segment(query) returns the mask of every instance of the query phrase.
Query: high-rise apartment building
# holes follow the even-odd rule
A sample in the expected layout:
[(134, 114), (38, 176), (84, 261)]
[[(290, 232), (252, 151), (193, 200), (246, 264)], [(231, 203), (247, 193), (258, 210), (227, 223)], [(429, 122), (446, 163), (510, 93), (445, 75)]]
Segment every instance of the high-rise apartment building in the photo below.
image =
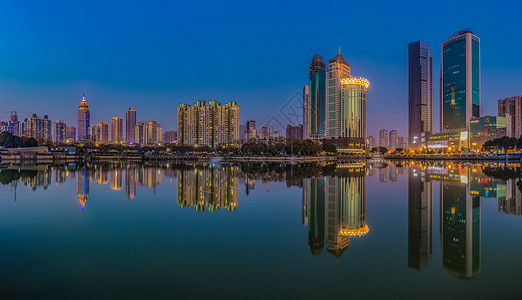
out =
[(78, 111), (78, 140), (85, 139), (88, 137), (88, 132), (90, 125), (90, 111), (86, 100), (84, 96), (83, 95)]
[(35, 112), (30, 118), (26, 118), (21, 124), (22, 136), (32, 137), (38, 140), (52, 140), (52, 121), (48, 117), (46, 113), (43, 117), (38, 117)]
[(133, 108), (129, 108), (126, 112), (126, 116), (125, 120), (126, 124), (125, 128), (126, 142), (127, 144), (131, 145), (135, 143), (135, 137), (136, 117), (136, 110)]
[(0, 132), (5, 131), (6, 131), (16, 136), (20, 136), (21, 135), (20, 128), (21, 127), (20, 123), (18, 119), (18, 116), (16, 111), (11, 111), (11, 113), (10, 120), (6, 121), (1, 121), (0, 124)]
[(256, 121), (252, 120), (248, 120), (246, 124), (247, 132), (247, 139), (255, 139), (257, 136)]
[(339, 54), (337, 55), (328, 62), (326, 93), (326, 136), (330, 138), (336, 138), (341, 136), (341, 108), (342, 86), (341, 79), (351, 77), (351, 70), (350, 66), (339, 51)]
[(123, 141), (123, 119), (120, 117), (113, 117), (111, 120), (111, 142), (114, 143), (122, 143)]
[(397, 147), (398, 149), (398, 132), (395, 130), (391, 130), (389, 133), (389, 139), (388, 148), (391, 150), (395, 150)]
[(408, 131), (410, 142), (414, 147), (420, 143), (422, 133), (431, 133), (433, 129), (433, 52), (428, 42), (422, 41), (417, 41), (408, 44), (408, 103), (409, 107), (408, 114), (409, 118)]
[(461, 30), (451, 35), (442, 45), (442, 86), (441, 117), (441, 131), (469, 129), (469, 122), (472, 118), (480, 116), (480, 39), (470, 30)]
[(370, 135), (369, 137), (368, 135), (368, 146), (371, 148), (376, 147), (378, 146), (376, 140), (374, 136)]
[(309, 93), (306, 118), (308, 122), (306, 131), (314, 139), (320, 139), (325, 137), (326, 133), (326, 68), (324, 60), (319, 55), (315, 55), (309, 68)]
[(239, 141), (239, 107), (235, 101), (229, 101), (223, 104), (211, 99), (208, 104), (203, 100), (198, 100), (193, 106), (181, 103), (178, 109), (178, 144), (185, 145), (204, 145), (212, 147), (216, 147), (221, 144), (224, 145), (236, 145)]
[(409, 147), (408, 137), (404, 136), (399, 136), (398, 139), (398, 148), (406, 149), (410, 148)]
[(135, 127), (135, 143), (136, 143), (141, 145), (145, 143), (144, 136), (144, 123), (139, 121)]
[(381, 129), (379, 133), (379, 146), (382, 147), (388, 147), (389, 137), (388, 131), (385, 129)]
[(516, 96), (504, 99), (498, 100), (498, 116), (506, 117), (507, 125), (507, 136), (512, 137), (519, 138), (522, 134), (522, 95)]
[(177, 140), (177, 131), (169, 130), (171, 131), (165, 131), (163, 134), (163, 142), (166, 143), (175, 143)]
[(304, 87), (303, 85), (303, 135), (304, 139), (308, 139), (310, 136), (310, 110), (309, 106), (310, 106), (309, 100), (310, 94), (310, 87), (309, 85), (305, 85)]
[(103, 143), (105, 144), (109, 142), (109, 124), (105, 122), (99, 122), (97, 125), (99, 132), (99, 136), (97, 140), (97, 142)]
[(64, 142), (66, 139), (66, 125), (65, 121), (61, 120), (56, 120), (53, 124), (52, 137), (54, 142)]

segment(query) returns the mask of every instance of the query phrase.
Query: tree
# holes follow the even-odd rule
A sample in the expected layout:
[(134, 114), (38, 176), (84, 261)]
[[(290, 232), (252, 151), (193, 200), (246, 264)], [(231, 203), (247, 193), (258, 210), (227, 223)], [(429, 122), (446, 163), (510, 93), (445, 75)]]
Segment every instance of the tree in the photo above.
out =
[(322, 150), (328, 153), (335, 153), (333, 154), (337, 153), (337, 149), (335, 145), (327, 143), (323, 143), (322, 148)]
[(32, 137), (24, 137), (24, 135), (21, 139), (21, 146), (24, 147), (38, 147), (38, 143), (36, 139)]
[(15, 136), (10, 133), (6, 131), (4, 131), (0, 133), (0, 147), (10, 148), (14, 148), (21, 147), (21, 142), (19, 137)]

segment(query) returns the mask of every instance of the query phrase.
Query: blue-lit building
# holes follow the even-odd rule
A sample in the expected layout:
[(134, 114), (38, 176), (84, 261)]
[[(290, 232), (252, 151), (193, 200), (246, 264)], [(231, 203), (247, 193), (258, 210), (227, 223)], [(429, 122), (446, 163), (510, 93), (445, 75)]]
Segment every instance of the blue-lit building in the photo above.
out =
[(326, 109), (326, 69), (324, 61), (320, 55), (315, 55), (309, 68), (309, 101), (308, 108), (305, 113), (309, 114), (303, 118), (309, 121), (305, 125), (309, 127), (304, 131), (308, 132), (309, 136), (315, 139), (324, 137), (326, 133), (325, 127)]
[(441, 113), (441, 131), (465, 129), (469, 128), (469, 121), (480, 116), (480, 39), (470, 30), (461, 30), (451, 35), (442, 45), (442, 66), (441, 81), (442, 85), (440, 109)]

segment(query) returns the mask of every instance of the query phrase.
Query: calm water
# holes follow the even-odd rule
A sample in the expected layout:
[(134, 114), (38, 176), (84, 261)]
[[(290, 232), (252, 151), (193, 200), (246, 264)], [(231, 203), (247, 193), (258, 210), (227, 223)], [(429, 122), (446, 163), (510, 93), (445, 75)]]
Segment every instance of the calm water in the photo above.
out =
[(313, 165), (147, 165), (125, 164), (7, 167), (0, 169), (0, 298), (164, 298), (191, 299), (226, 298), (249, 299), (346, 299), (403, 297), (408, 298), (514, 298), (520, 296), (522, 272), (522, 196), (519, 185), (520, 165), (515, 165), (424, 163), (351, 164), (325, 166)]

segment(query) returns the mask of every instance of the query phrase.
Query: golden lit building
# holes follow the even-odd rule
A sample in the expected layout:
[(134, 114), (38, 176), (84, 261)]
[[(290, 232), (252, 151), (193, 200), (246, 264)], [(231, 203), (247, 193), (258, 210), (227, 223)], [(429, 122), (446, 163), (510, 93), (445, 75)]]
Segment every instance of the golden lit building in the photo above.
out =
[(88, 105), (86, 100), (84, 96), (83, 95), (78, 111), (78, 138), (79, 140), (88, 138), (88, 132), (90, 125), (90, 113)]
[(122, 143), (123, 141), (123, 119), (120, 117), (113, 117), (111, 120), (111, 142), (114, 143)]

